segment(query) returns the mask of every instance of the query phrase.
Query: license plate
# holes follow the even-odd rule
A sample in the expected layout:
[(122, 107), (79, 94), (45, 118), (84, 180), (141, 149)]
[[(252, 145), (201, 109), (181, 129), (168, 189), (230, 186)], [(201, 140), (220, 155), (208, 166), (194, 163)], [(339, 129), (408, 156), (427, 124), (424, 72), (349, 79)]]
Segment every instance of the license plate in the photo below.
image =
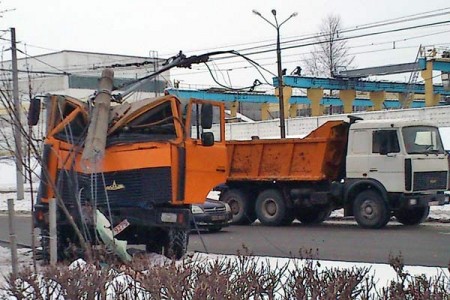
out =
[(214, 221), (225, 220), (225, 216), (213, 216), (210, 218)]
[(124, 220), (116, 226), (113, 228), (113, 232), (114, 236), (120, 233), (121, 232), (130, 225), (130, 224), (126, 218), (125, 220)]

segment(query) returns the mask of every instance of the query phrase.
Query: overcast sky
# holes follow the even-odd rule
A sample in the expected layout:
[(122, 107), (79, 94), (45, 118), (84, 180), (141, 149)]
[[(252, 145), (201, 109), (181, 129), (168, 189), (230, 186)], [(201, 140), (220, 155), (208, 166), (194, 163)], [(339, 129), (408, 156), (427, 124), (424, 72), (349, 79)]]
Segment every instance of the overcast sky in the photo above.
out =
[[(294, 12), (299, 14), (284, 24), (281, 30), (283, 38), (294, 38), (318, 32), (321, 20), (331, 13), (341, 16), (343, 28), (353, 28), (365, 24), (393, 19), (435, 10), (445, 11), (450, 5), (448, 0), (419, 1), (415, 0), (383, 0), (371, 1), (351, 0), (279, 1), (229, 0), (225, 1), (203, 0), (193, 1), (111, 0), (107, 1), (91, 0), (64, 1), (58, 0), (3, 0), (0, 4), (1, 10), (16, 9), (5, 13), (0, 20), (0, 29), (16, 28), (17, 39), (21, 42), (19, 48), (26, 50), (29, 55), (33, 55), (62, 50), (74, 50), (144, 56), (148, 56), (150, 50), (157, 50), (160, 57), (167, 57), (175, 54), (180, 50), (188, 54), (197, 54), (218, 49), (240, 49), (257, 46), (256, 42), (270, 43), (275, 41), (275, 29), (251, 12), (256, 9), (269, 19), (273, 20), (270, 10), (276, 8), (280, 22)], [(439, 26), (349, 40), (348, 45), (355, 56), (354, 67), (361, 67), (414, 61), (419, 44), (450, 46), (450, 24)], [(216, 74), (222, 83), (246, 86), (259, 76), (253, 68), (242, 69), (249, 65), (241, 60), (218, 61), (213, 67), (222, 70)], [(205, 67), (199, 67), (192, 70), (181, 70), (173, 73), (173, 78), (194, 84), (212, 84)], [(311, 48), (299, 47), (283, 52), (284, 66), (289, 72), (307, 58)], [(436, 22), (450, 19), (450, 13), (436, 18), (424, 19), (371, 29), (365, 33)], [(272, 71), (276, 72), (275, 51), (252, 57)], [(7, 40), (0, 43), (4, 49), (10, 47)], [(3, 38), (9, 39), (9, 33), (4, 33)], [(355, 35), (361, 32), (352, 32), (347, 35)], [(392, 49), (394, 40), (397, 49)]]

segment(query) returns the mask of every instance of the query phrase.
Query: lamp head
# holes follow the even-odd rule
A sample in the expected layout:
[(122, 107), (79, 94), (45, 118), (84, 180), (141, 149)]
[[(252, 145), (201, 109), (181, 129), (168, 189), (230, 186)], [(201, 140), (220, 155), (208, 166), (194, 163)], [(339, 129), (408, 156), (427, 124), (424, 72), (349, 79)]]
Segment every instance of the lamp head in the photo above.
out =
[(256, 15), (261, 16), (261, 13), (254, 9), (251, 11)]

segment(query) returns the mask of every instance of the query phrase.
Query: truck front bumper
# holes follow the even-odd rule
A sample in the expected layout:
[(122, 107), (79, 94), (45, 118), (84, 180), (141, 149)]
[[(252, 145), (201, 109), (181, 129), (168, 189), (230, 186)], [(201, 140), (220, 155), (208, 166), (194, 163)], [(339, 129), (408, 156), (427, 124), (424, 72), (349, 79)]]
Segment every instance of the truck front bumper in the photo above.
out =
[[(189, 207), (184, 207), (162, 207), (144, 208), (132, 207), (122, 208), (111, 208), (111, 215), (104, 206), (101, 210), (107, 217), (112, 216), (114, 226), (126, 219), (130, 224), (148, 227), (174, 227), (182, 229), (189, 229), (191, 222), (191, 211)], [(39, 204), (35, 206), (33, 216), (34, 226), (40, 228), (47, 228), (49, 220), (47, 204)], [(57, 211), (57, 220), (58, 224), (68, 224), (67, 220), (60, 210)], [(76, 219), (80, 217), (78, 212), (75, 208), (71, 207), (69, 209), (70, 215)]]

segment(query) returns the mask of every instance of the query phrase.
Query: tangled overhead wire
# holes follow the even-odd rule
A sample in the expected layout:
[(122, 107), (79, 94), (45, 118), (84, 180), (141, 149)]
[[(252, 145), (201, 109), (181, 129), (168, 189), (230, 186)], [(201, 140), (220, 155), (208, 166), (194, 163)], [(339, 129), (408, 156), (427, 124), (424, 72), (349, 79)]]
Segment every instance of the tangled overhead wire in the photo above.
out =
[(113, 94), (111, 100), (119, 103), (123, 102), (126, 97), (135, 92), (135, 91), (149, 80), (174, 67), (187, 68), (192, 68), (192, 65), (197, 64), (204, 63), (208, 69), (214, 81), (219, 85), (231, 91), (254, 91), (255, 87), (262, 84), (257, 78), (251, 86), (236, 89), (222, 84), (217, 80), (207, 62), (210, 61), (210, 57), (225, 54), (232, 54), (241, 57), (249, 62), (252, 66), (256, 68), (264, 80), (265, 84), (272, 85), (265, 77), (261, 70), (263, 70), (275, 76), (275, 74), (263, 67), (258, 63), (234, 50), (227, 50), (225, 51), (216, 51), (203, 54), (186, 57), (181, 51), (176, 55), (169, 58), (163, 63), (161, 68), (146, 76), (133, 80), (127, 82), (119, 86), (113, 88), (114, 91), (121, 90), (124, 92)]

